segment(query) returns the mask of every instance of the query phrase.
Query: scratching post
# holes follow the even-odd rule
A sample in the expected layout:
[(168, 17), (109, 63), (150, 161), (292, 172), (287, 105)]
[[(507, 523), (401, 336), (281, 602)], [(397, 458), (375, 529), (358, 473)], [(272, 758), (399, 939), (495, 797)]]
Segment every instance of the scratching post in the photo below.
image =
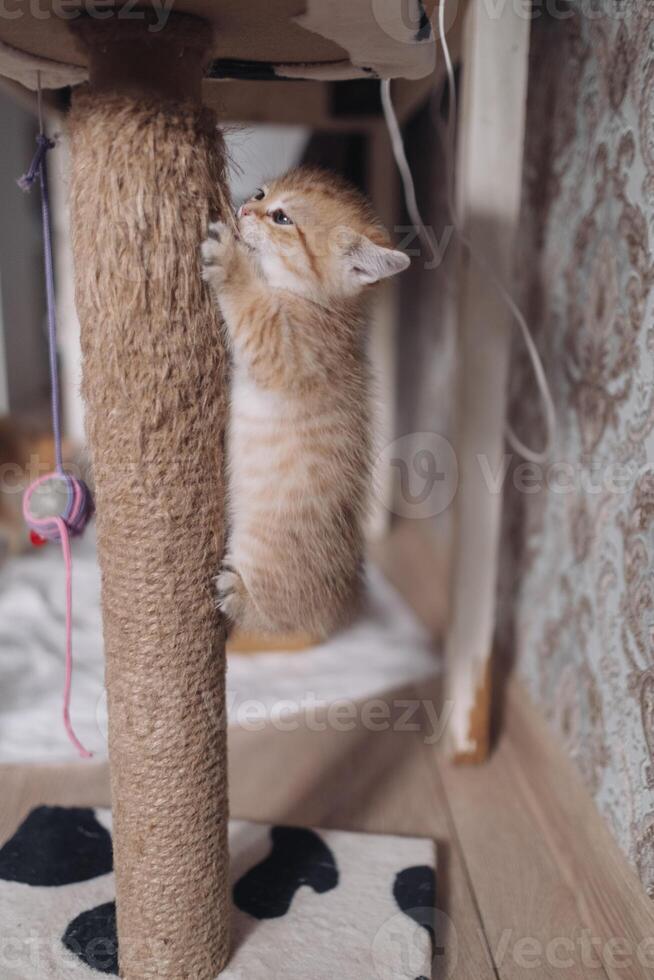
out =
[(71, 216), (88, 432), (94, 467), (103, 601), (119, 947), (121, 975), (130, 980), (215, 980), (228, 956), (227, 794), (224, 689), (224, 634), (214, 606), (212, 583), (223, 549), (222, 446), (225, 416), (224, 355), (217, 316), (201, 278), (198, 251), (210, 215), (226, 218), (222, 147), (212, 114), (200, 106), (200, 87), (209, 31), (193, 18), (172, 16), (164, 30), (151, 31), (145, 19), (75, 21), (90, 61), (90, 86), (75, 93), (69, 124), (71, 143)]

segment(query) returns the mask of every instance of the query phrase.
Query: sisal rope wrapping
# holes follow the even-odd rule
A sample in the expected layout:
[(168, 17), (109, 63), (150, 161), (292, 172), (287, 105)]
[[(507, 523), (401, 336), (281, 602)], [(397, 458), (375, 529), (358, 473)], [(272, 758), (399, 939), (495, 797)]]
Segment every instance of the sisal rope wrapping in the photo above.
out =
[(227, 218), (222, 145), (212, 114), (195, 105), (136, 94), (86, 90), (76, 92), (69, 122), (71, 145), (71, 217), (83, 359), (83, 390), (87, 407), (87, 430), (94, 466), (106, 660), (118, 926), (121, 975), (129, 980), (214, 980), (227, 960), (229, 924), (224, 632), (215, 608), (211, 584), (223, 551), (223, 437), (226, 408), (224, 390), (225, 357), (217, 315), (200, 275), (198, 249), (210, 215)]

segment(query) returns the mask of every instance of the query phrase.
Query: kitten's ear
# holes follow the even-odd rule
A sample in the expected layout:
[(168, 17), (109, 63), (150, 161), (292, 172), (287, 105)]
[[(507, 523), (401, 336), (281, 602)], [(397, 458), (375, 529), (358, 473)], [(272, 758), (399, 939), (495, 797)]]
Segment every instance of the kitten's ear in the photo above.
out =
[(346, 256), (351, 271), (355, 278), (363, 285), (372, 284), (382, 279), (387, 278), (405, 270), (410, 264), (410, 258), (404, 253), (394, 249), (378, 245), (364, 235), (358, 235), (355, 241), (351, 243), (347, 250)]

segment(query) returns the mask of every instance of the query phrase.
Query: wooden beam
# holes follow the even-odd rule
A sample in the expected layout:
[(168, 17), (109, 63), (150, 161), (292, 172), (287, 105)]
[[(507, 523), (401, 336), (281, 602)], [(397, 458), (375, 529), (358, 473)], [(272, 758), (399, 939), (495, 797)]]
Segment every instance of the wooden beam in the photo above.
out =
[[(450, 753), (461, 761), (482, 761), (489, 748), (489, 720), (492, 680), (490, 662), (495, 624), (497, 564), (503, 495), (489, 484), (488, 475), (500, 472), (504, 443), (507, 380), (511, 327), (511, 317), (485, 267), (462, 251), (459, 288), (458, 431), (456, 443), (460, 480), (456, 501), (451, 618), (446, 645), (447, 695), (453, 706), (450, 728)], [(503, 283), (511, 282), (514, 241), (520, 202), (530, 23), (513, 4), (503, 4), (496, 17), (490, 17), (482, 3), (469, 6), (464, 32), (463, 59), (463, 99), (460, 112), (457, 169), (458, 208), (464, 231), (476, 252), (483, 256)]]

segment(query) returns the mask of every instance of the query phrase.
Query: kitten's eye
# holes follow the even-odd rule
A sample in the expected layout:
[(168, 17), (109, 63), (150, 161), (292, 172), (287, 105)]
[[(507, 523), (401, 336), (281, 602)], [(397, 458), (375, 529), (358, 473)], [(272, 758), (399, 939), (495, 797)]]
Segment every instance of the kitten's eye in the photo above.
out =
[(277, 224), (284, 225), (292, 225), (293, 223), (286, 213), (281, 209), (277, 209), (272, 212), (272, 217), (273, 221)]
[(265, 192), (262, 188), (258, 188), (256, 192), (252, 195), (252, 199), (257, 201), (262, 200), (265, 196)]

